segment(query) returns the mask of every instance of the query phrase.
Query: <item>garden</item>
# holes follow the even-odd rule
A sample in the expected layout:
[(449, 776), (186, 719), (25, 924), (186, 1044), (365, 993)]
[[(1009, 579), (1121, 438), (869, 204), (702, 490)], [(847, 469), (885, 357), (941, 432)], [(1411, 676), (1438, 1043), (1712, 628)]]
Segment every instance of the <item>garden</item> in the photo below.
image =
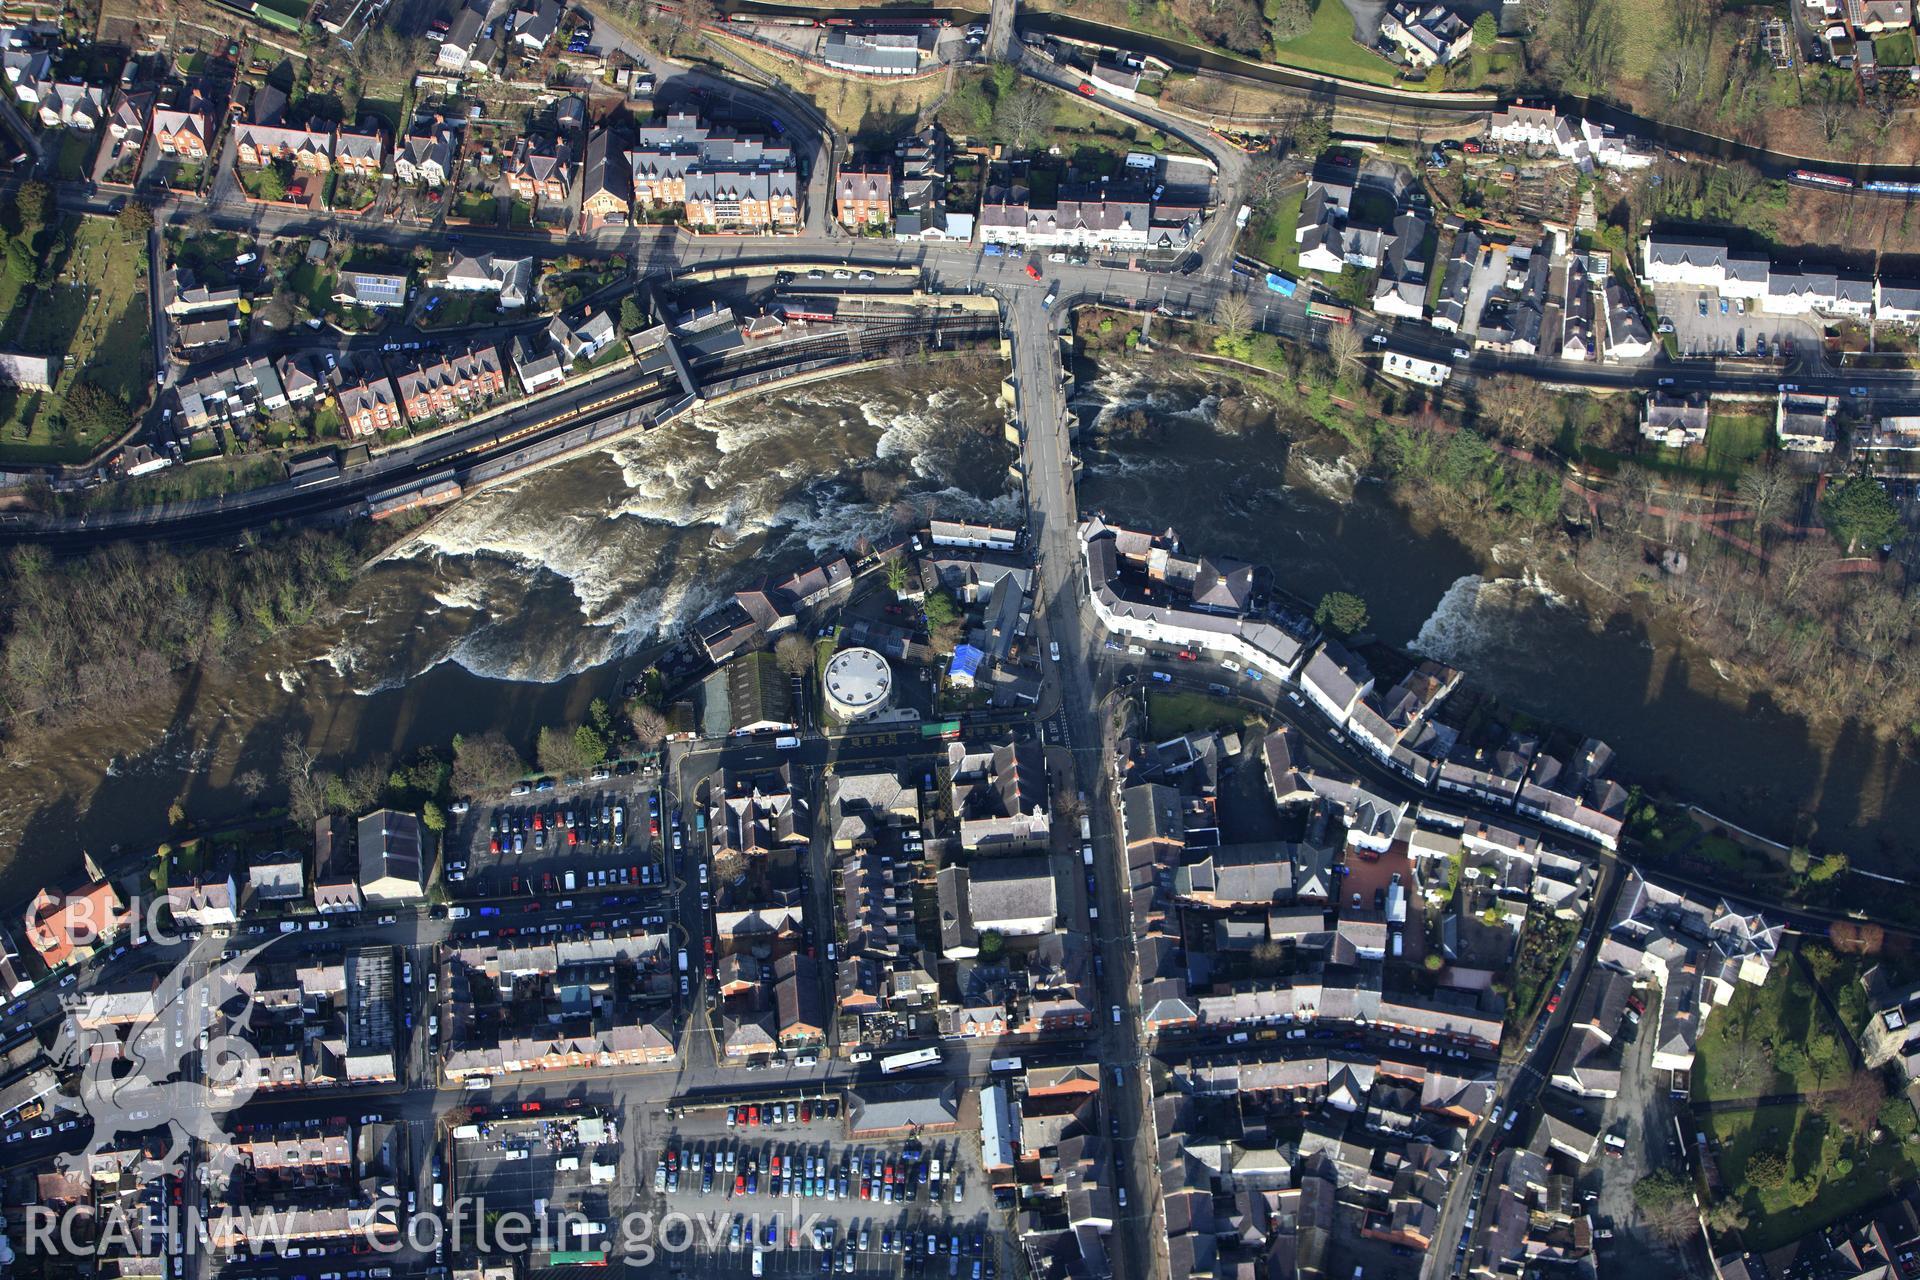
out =
[(122, 229), (114, 219), (65, 219), (6, 241), (4, 270), (0, 270), (0, 344), (13, 351), (61, 358), (52, 391), (0, 387), (0, 460), (26, 462), (76, 462), (85, 460), (126, 429), (152, 381), (144, 238)]

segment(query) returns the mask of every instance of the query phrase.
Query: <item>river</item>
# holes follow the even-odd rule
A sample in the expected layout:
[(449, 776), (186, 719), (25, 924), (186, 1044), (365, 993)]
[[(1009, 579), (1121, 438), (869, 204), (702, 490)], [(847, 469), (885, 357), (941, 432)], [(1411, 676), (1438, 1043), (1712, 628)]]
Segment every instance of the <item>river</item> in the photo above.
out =
[(1480, 551), (1410, 518), (1377, 483), (1359, 481), (1338, 439), (1310, 435), (1290, 445), (1259, 401), (1227, 401), (1199, 386), (1145, 388), (1111, 372), (1081, 386), (1075, 409), (1088, 421), (1143, 411), (1156, 430), (1139, 436), (1109, 432), (1082, 450), (1087, 466), (1079, 491), (1081, 505), (1134, 528), (1175, 528), (1186, 548), (1266, 562), (1280, 586), (1309, 601), (1337, 588), (1365, 598), (1378, 639), (1451, 663), (1514, 709), (1602, 738), (1615, 747), (1619, 774), (1783, 840), (1806, 839), (1882, 866), (1893, 865), (1920, 813), (1920, 771), (1891, 747), (1855, 726), (1814, 727), (1720, 677), (1709, 659), (1630, 611), (1597, 618), (1527, 570), (1524, 546)]
[[(448, 510), (365, 572), (333, 617), (276, 638), (241, 668), (196, 673), (177, 703), (135, 710), (113, 723), (15, 743), (0, 800), (0, 902), (77, 871), (79, 851), (150, 845), (167, 837), (167, 809), (177, 799), (196, 817), (242, 816), (273, 798), (284, 739), (295, 733), (336, 770), (446, 744), (454, 734), (498, 726), (528, 748), (540, 725), (580, 719), (593, 697), (616, 695), (650, 648), (737, 588), (887, 531), (904, 513), (1015, 520), (1019, 507), (1007, 481), (1014, 450), (1002, 440), (994, 377), (955, 378), (922, 369), (852, 376), (712, 409), (476, 496)], [(268, 785), (249, 796), (249, 772)]]
[[(294, 733), (337, 769), (444, 744), (456, 733), (498, 726), (526, 745), (541, 725), (580, 719), (592, 697), (616, 694), (649, 649), (737, 587), (884, 531), (910, 513), (1017, 519), (992, 374), (931, 384), (927, 373), (895, 371), (820, 383), (708, 412), (466, 500), (365, 572), (334, 617), (284, 635), (236, 670), (198, 672), (175, 704), (135, 710), (111, 724), (17, 743), (0, 807), (0, 901), (74, 874), (82, 847), (98, 853), (165, 840), (169, 804), (221, 820), (272, 801), (282, 742)], [(1309, 601), (1336, 587), (1366, 598), (1378, 638), (1452, 663), (1513, 707), (1610, 741), (1621, 774), (1783, 838), (1809, 833), (1796, 815), (1812, 813), (1814, 843), (1889, 863), (1920, 804), (1912, 765), (1869, 735), (1848, 728), (1817, 732), (1721, 679), (1709, 663), (1630, 614), (1597, 619), (1522, 570), (1524, 547), (1481, 553), (1412, 520), (1345, 460), (1339, 440), (1283, 437), (1268, 406), (1186, 385), (1147, 391), (1112, 373), (1082, 386), (1075, 407), (1087, 419), (1139, 410), (1152, 424), (1141, 436), (1105, 435), (1086, 448), (1081, 504), (1134, 527), (1175, 527), (1188, 548), (1267, 562), (1282, 587)], [(250, 796), (250, 772), (267, 785)]]

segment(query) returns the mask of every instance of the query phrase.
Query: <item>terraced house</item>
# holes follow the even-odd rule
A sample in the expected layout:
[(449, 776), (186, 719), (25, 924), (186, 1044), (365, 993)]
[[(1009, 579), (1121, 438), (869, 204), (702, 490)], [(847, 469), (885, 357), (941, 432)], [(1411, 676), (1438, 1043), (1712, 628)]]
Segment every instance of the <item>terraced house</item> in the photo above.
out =
[(869, 168), (845, 168), (841, 171), (836, 196), (836, 214), (842, 225), (852, 229), (868, 226), (882, 226), (891, 221), (893, 184), (891, 170), (883, 165)]
[(689, 179), (685, 218), (689, 225), (723, 230), (770, 228), (789, 231), (799, 225), (796, 176), (786, 173), (759, 173), (751, 174), (697, 174)]
[(466, 416), (482, 405), (489, 397), (503, 393), (506, 387), (502, 362), (497, 349), (491, 346), (480, 346), (397, 376), (396, 382), (407, 418), (414, 423), (431, 420), (446, 421)]
[(384, 152), (384, 138), (378, 133), (364, 134), (341, 131), (336, 134), (333, 149), (333, 166), (337, 172), (365, 177), (376, 178), (381, 175)]
[(356, 438), (374, 435), (403, 425), (399, 402), (390, 379), (380, 375), (359, 384), (343, 384), (335, 394), (349, 435)]
[(163, 154), (190, 160), (201, 160), (207, 156), (210, 130), (207, 117), (201, 114), (156, 107), (153, 111), (151, 121), (151, 133), (155, 144)]
[(299, 170), (315, 173), (331, 172), (333, 164), (332, 139), (328, 134), (312, 130), (275, 127), (241, 123), (235, 129), (236, 160), (243, 166), (260, 167), (282, 160), (290, 160)]

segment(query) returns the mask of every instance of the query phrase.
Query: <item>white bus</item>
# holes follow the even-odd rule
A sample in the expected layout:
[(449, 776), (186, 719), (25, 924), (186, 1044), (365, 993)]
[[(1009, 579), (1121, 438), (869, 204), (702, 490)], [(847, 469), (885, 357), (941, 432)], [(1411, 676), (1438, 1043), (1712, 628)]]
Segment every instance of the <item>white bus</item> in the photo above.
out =
[(882, 1072), (887, 1074), (916, 1069), (937, 1064), (940, 1060), (941, 1055), (938, 1048), (931, 1047), (883, 1057), (880, 1063)]
[(1023, 1067), (1022, 1058), (1016, 1057), (998, 1058), (990, 1061), (990, 1070), (995, 1073), (1016, 1073), (1022, 1071)]

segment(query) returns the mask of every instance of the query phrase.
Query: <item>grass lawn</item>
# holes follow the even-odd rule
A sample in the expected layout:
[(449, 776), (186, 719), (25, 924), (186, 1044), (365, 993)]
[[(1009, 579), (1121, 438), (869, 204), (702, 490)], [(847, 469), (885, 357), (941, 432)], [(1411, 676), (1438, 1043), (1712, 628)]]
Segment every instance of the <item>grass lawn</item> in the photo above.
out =
[(1877, 37), (1874, 41), (1876, 59), (1881, 67), (1907, 67), (1915, 65), (1915, 41), (1912, 31), (1900, 31)]
[[(1721, 1146), (1717, 1158), (1732, 1193), (1745, 1207), (1751, 1223), (1741, 1234), (1746, 1248), (1758, 1252), (1770, 1250), (1848, 1216), (1886, 1195), (1917, 1172), (1915, 1144), (1888, 1140), (1861, 1146), (1804, 1106), (1780, 1105), (1741, 1111), (1702, 1113), (1696, 1118)], [(1763, 1151), (1783, 1156), (1789, 1176), (1785, 1187), (1762, 1189), (1748, 1184), (1744, 1174), (1752, 1158)]]
[(1640, 460), (1654, 469), (1732, 485), (1749, 464), (1764, 455), (1772, 440), (1773, 423), (1771, 416), (1756, 414), (1715, 413), (1710, 418), (1707, 439), (1703, 444), (1681, 449), (1658, 447)]
[(1421, 81), (1402, 82), (1397, 79), (1395, 67), (1384, 59), (1364, 48), (1353, 39), (1354, 25), (1352, 16), (1339, 0), (1321, 0), (1314, 12), (1312, 27), (1306, 34), (1292, 41), (1275, 45), (1272, 60), (1276, 64), (1334, 75), (1368, 83), (1414, 89), (1423, 88)]
[(7, 389), (0, 397), (0, 461), (84, 461), (126, 425), (113, 422), (70, 424), (64, 420), (65, 396), (81, 378), (118, 400), (131, 415), (144, 403), (152, 380), (143, 237), (127, 238), (112, 219), (75, 219), (70, 251), (58, 267), (53, 284), (43, 288), (0, 290), (0, 304), (5, 308), (4, 341), (9, 349), (64, 358), (51, 393)]
[(1255, 233), (1247, 248), (1251, 254), (1275, 268), (1293, 275), (1298, 275), (1298, 246), (1295, 238), (1301, 206), (1305, 191), (1304, 185), (1297, 190), (1289, 188), (1276, 199), (1272, 210), (1260, 223), (1249, 229)]
[(465, 192), (456, 200), (452, 211), (455, 216), (480, 225), (492, 225), (498, 217), (497, 198), (490, 193), (477, 192)]
[[(1740, 983), (1729, 1005), (1716, 1010), (1703, 1027), (1697, 1043), (1693, 1083), (1694, 1096), (1708, 1101), (1762, 1097), (1782, 1093), (1803, 1093), (1835, 1085), (1846, 1073), (1836, 1029), (1820, 1008), (1810, 982), (1798, 966), (1781, 959), (1762, 988)], [(1821, 1040), (1832, 1063), (1823, 1080), (1810, 1063), (1807, 1046)], [(1742, 1078), (1737, 1064), (1741, 1044), (1759, 1048), (1759, 1055), (1747, 1054), (1750, 1071)]]
[(88, 489), (85, 500), (88, 509), (103, 509), (220, 496), (258, 488), (285, 478), (285, 463), (278, 458), (256, 456), (231, 459), (218, 458), (188, 466), (178, 466), (137, 478)]
[(1670, 25), (1667, 0), (1618, 0), (1622, 36), (1620, 77), (1624, 80), (1641, 81), (1648, 75), (1662, 49), (1666, 47)]
[(77, 181), (85, 176), (95, 141), (93, 137), (75, 130), (68, 129), (61, 133), (55, 165), (56, 177), (64, 181)]
[(1250, 713), (1228, 702), (1191, 692), (1170, 692), (1150, 691), (1147, 698), (1148, 716), (1152, 732), (1162, 738), (1168, 738), (1194, 731), (1210, 729), (1238, 730), (1253, 718)]

